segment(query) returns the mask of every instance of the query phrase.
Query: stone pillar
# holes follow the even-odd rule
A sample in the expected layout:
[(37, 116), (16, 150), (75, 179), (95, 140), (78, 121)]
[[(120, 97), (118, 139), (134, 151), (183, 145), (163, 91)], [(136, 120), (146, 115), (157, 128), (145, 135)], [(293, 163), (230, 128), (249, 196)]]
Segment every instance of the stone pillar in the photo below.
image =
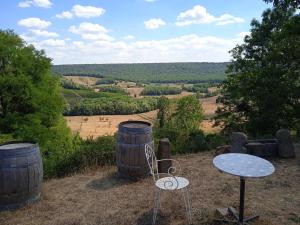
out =
[(245, 145), (246, 145), (248, 141), (247, 139), (247, 135), (241, 132), (233, 132), (231, 136), (231, 141), (230, 152), (233, 153), (246, 153), (247, 149), (246, 151)]
[[(164, 139), (160, 139), (158, 148), (157, 157), (159, 159), (170, 159), (171, 157), (171, 152), (170, 143), (168, 138), (162, 138)], [(170, 161), (161, 161), (163, 162), (158, 162), (158, 172), (161, 173), (168, 173), (168, 169), (172, 166), (172, 162)]]
[(278, 140), (279, 145), (278, 148), (278, 153), (280, 157), (286, 158), (290, 158), (295, 157), (295, 150), (293, 145), (291, 136), (289, 130), (285, 129), (281, 129), (276, 132), (276, 136)]

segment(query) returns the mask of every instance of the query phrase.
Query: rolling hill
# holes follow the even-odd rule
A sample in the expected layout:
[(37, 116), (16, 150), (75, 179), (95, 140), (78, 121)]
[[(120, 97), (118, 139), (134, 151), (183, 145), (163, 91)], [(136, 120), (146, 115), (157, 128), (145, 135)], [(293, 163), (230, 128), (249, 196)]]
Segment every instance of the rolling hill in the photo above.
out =
[(225, 72), (228, 62), (218, 63), (202, 62), (200, 63), (150, 63), (128, 64), (81, 64), (59, 65), (54, 65), (52, 69), (54, 73), (58, 73), (66, 76), (71, 75), (102, 77), (137, 82), (155, 82), (159, 83), (182, 82), (189, 83), (213, 81), (220, 82), (225, 78)]

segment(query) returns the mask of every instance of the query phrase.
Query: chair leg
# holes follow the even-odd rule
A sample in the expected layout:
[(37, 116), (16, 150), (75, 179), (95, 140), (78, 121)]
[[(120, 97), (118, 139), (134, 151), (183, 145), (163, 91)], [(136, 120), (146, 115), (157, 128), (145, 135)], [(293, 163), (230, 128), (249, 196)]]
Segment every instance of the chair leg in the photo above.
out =
[(160, 189), (156, 188), (155, 193), (155, 199), (153, 213), (153, 217), (152, 224), (155, 225), (156, 220), (158, 211), (159, 210), (160, 202)]
[(191, 207), (189, 193), (187, 186), (186, 188), (182, 189), (183, 193), (183, 196), (186, 210), (187, 216), (188, 224), (191, 224), (192, 222)]

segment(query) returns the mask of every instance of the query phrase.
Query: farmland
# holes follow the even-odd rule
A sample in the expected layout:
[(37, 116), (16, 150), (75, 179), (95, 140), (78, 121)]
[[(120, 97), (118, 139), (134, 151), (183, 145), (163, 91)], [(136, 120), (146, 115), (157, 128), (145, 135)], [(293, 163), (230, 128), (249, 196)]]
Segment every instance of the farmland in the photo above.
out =
[(104, 65), (66, 65), (54, 66), (53, 70), (62, 74), (62, 79), (65, 87), (62, 92), (67, 104), (65, 108), (64, 114), (69, 127), (75, 132), (79, 133), (81, 137), (86, 138), (90, 137), (94, 138), (105, 135), (112, 135), (117, 131), (117, 127), (120, 122), (127, 120), (142, 120), (154, 123), (157, 115), (157, 100), (159, 96), (164, 95), (173, 101), (179, 98), (190, 95), (196, 94), (203, 107), (204, 115), (204, 121), (198, 126), (207, 133), (214, 133), (219, 131), (219, 128), (213, 127), (213, 121), (210, 120), (213, 116), (217, 108), (216, 101), (216, 97), (218, 90), (217, 86), (224, 78), (224, 71), (227, 63), (162, 63), (160, 64), (126, 64)]

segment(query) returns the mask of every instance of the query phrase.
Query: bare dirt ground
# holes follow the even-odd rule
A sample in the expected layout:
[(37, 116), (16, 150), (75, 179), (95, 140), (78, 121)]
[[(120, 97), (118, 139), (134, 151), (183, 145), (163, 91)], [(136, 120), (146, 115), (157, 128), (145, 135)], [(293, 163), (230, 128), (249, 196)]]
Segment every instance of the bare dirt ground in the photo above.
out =
[[(27, 206), (14, 212), (0, 212), (0, 225), (150, 225), (151, 221), (154, 195), (154, 187), (152, 177), (136, 182), (130, 182), (116, 178), (116, 167), (106, 167), (92, 170), (79, 174), (61, 179), (55, 179), (44, 182), (41, 201), (35, 204)], [(259, 214), (261, 218), (249, 224), (258, 225), (295, 225), (300, 223), (300, 193), (299, 189), (300, 183), (300, 152), (298, 147), (297, 153), (298, 157), (294, 159), (271, 159), (276, 169), (275, 173), (268, 177), (260, 179), (251, 179), (246, 181), (246, 189), (245, 212), (246, 216)], [(218, 207), (234, 206), (238, 209), (239, 201), (239, 178), (219, 172), (212, 166), (213, 151), (176, 157), (180, 162), (183, 169), (183, 173), (190, 181), (190, 189), (193, 225), (218, 225), (212, 219), (220, 218), (215, 212)], [(181, 193), (177, 192), (167, 193), (163, 192), (161, 196), (161, 204), (157, 224), (172, 225), (179, 225), (186, 224), (185, 211)]]
[(90, 116), (66, 116), (65, 118), (69, 127), (70, 127), (73, 132), (78, 132), (82, 138), (94, 138), (100, 136), (113, 134), (117, 131), (119, 123), (124, 121), (133, 120), (138, 120), (147, 121), (153, 123), (156, 117), (157, 111), (150, 111), (150, 112), (138, 114), (128, 115), (112, 115)]
[(95, 85), (96, 82), (102, 78), (91, 77), (75, 76), (64, 76), (65, 79), (72, 81), (75, 83), (83, 85), (90, 86)]

